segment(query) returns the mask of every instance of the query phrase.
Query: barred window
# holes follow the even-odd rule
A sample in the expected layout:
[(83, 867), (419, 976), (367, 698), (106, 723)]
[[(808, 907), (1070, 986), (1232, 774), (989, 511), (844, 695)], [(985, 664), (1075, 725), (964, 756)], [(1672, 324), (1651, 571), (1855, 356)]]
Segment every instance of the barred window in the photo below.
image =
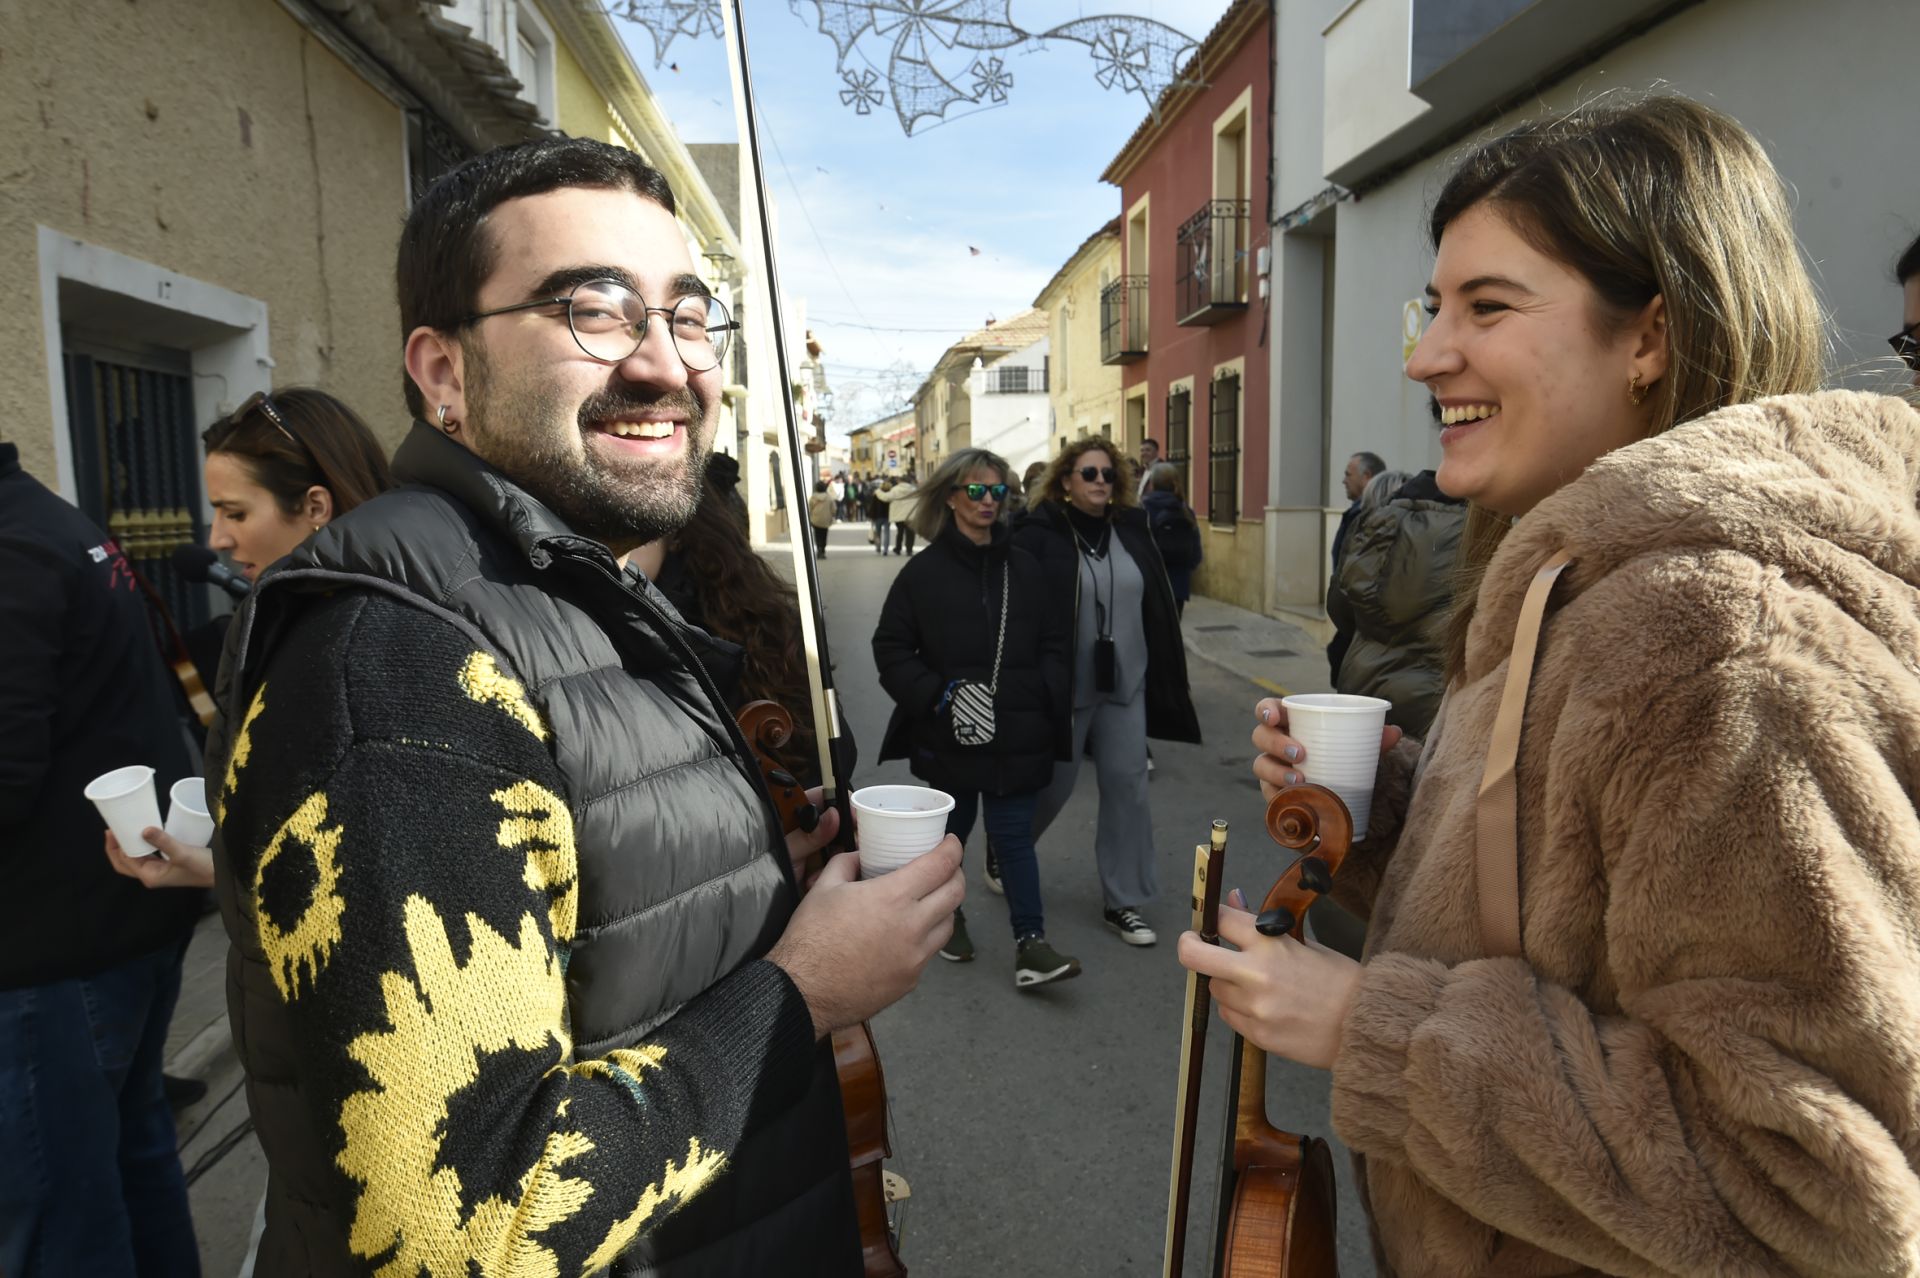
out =
[(1178, 468), (1182, 494), (1191, 493), (1191, 390), (1184, 388), (1169, 394), (1167, 404), (1166, 431), (1166, 449), (1162, 460)]
[(1211, 388), (1212, 401), (1210, 417), (1209, 462), (1209, 522), (1216, 527), (1232, 527), (1238, 516), (1240, 447), (1239, 429), (1241, 378), (1237, 373), (1214, 379)]

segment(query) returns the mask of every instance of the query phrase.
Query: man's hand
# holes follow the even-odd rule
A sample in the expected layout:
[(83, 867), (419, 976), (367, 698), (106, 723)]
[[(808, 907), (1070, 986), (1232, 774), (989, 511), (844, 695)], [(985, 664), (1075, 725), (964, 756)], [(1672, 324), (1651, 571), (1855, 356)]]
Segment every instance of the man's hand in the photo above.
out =
[(936, 848), (896, 871), (874, 880), (858, 881), (858, 857), (848, 853), (829, 859), (768, 957), (785, 970), (809, 1005), (817, 1038), (864, 1021), (913, 990), (927, 962), (951, 934), (953, 912), (963, 903), (965, 892), (960, 842), (949, 834)]
[(786, 842), (796, 881), (803, 893), (808, 890), (819, 873), (818, 854), (831, 843), (838, 831), (840, 816), (838, 809), (824, 804), (823, 788), (814, 786), (806, 792), (806, 798), (820, 816), (815, 828), (811, 833), (797, 829), (786, 832)]

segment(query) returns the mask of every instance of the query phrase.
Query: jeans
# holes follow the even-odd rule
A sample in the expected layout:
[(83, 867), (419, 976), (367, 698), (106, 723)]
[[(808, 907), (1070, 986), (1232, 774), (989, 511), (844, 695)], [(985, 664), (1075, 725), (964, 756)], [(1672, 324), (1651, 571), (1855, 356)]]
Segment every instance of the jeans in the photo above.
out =
[(887, 554), (890, 521), (883, 517), (877, 517), (871, 521), (872, 527), (872, 538), (878, 554)]
[[(1014, 939), (1044, 934), (1044, 919), (1033, 828), (1038, 792), (1012, 795), (984, 795), (986, 832), (993, 842), (1010, 912)], [(955, 801), (946, 829), (965, 845), (973, 827), (982, 792), (951, 790)]]
[(815, 526), (813, 530), (816, 550), (816, 557), (822, 557), (826, 554), (829, 534), (831, 530), (830, 526)]
[(916, 534), (912, 524), (904, 520), (895, 521), (894, 554), (904, 553), (911, 556), (915, 546)]
[(162, 1089), (162, 1057), (180, 982), (181, 946), (171, 946), (89, 977), (0, 992), (0, 1208), (0, 1272), (11, 1278), (198, 1278), (200, 1269), (174, 1123)]

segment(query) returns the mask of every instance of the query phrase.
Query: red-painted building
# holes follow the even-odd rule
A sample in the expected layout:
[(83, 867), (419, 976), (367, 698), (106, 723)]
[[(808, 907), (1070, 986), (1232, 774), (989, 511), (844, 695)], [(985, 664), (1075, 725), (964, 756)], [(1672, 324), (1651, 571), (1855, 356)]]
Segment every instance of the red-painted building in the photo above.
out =
[(1236, 0), (1183, 69), (1182, 83), (1168, 90), (1101, 176), (1121, 189), (1123, 275), (1102, 291), (1102, 362), (1122, 365), (1124, 440), (1131, 453), (1145, 435), (1160, 441), (1162, 459), (1181, 468), (1188, 499), (1200, 517), (1208, 552), (1194, 589), (1250, 609), (1261, 609), (1265, 568), (1264, 523), (1269, 447), (1265, 283), (1270, 216), (1269, 185), (1272, 61), (1268, 0)]

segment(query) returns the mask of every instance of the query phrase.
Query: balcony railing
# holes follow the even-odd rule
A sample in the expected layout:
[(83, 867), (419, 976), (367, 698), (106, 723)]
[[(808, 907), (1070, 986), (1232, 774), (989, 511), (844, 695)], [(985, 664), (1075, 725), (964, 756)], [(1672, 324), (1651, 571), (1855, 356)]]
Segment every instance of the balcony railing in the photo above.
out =
[(1205, 325), (1215, 323), (1246, 310), (1248, 200), (1215, 200), (1206, 204), (1178, 230), (1176, 248), (1179, 325)]
[(1049, 389), (1049, 371), (1047, 367), (1009, 366), (1002, 365), (986, 369), (984, 391), (988, 394), (1013, 394), (1046, 393)]
[(1145, 358), (1147, 351), (1148, 321), (1148, 276), (1121, 276), (1104, 288), (1101, 294), (1101, 359), (1103, 364), (1126, 364)]

